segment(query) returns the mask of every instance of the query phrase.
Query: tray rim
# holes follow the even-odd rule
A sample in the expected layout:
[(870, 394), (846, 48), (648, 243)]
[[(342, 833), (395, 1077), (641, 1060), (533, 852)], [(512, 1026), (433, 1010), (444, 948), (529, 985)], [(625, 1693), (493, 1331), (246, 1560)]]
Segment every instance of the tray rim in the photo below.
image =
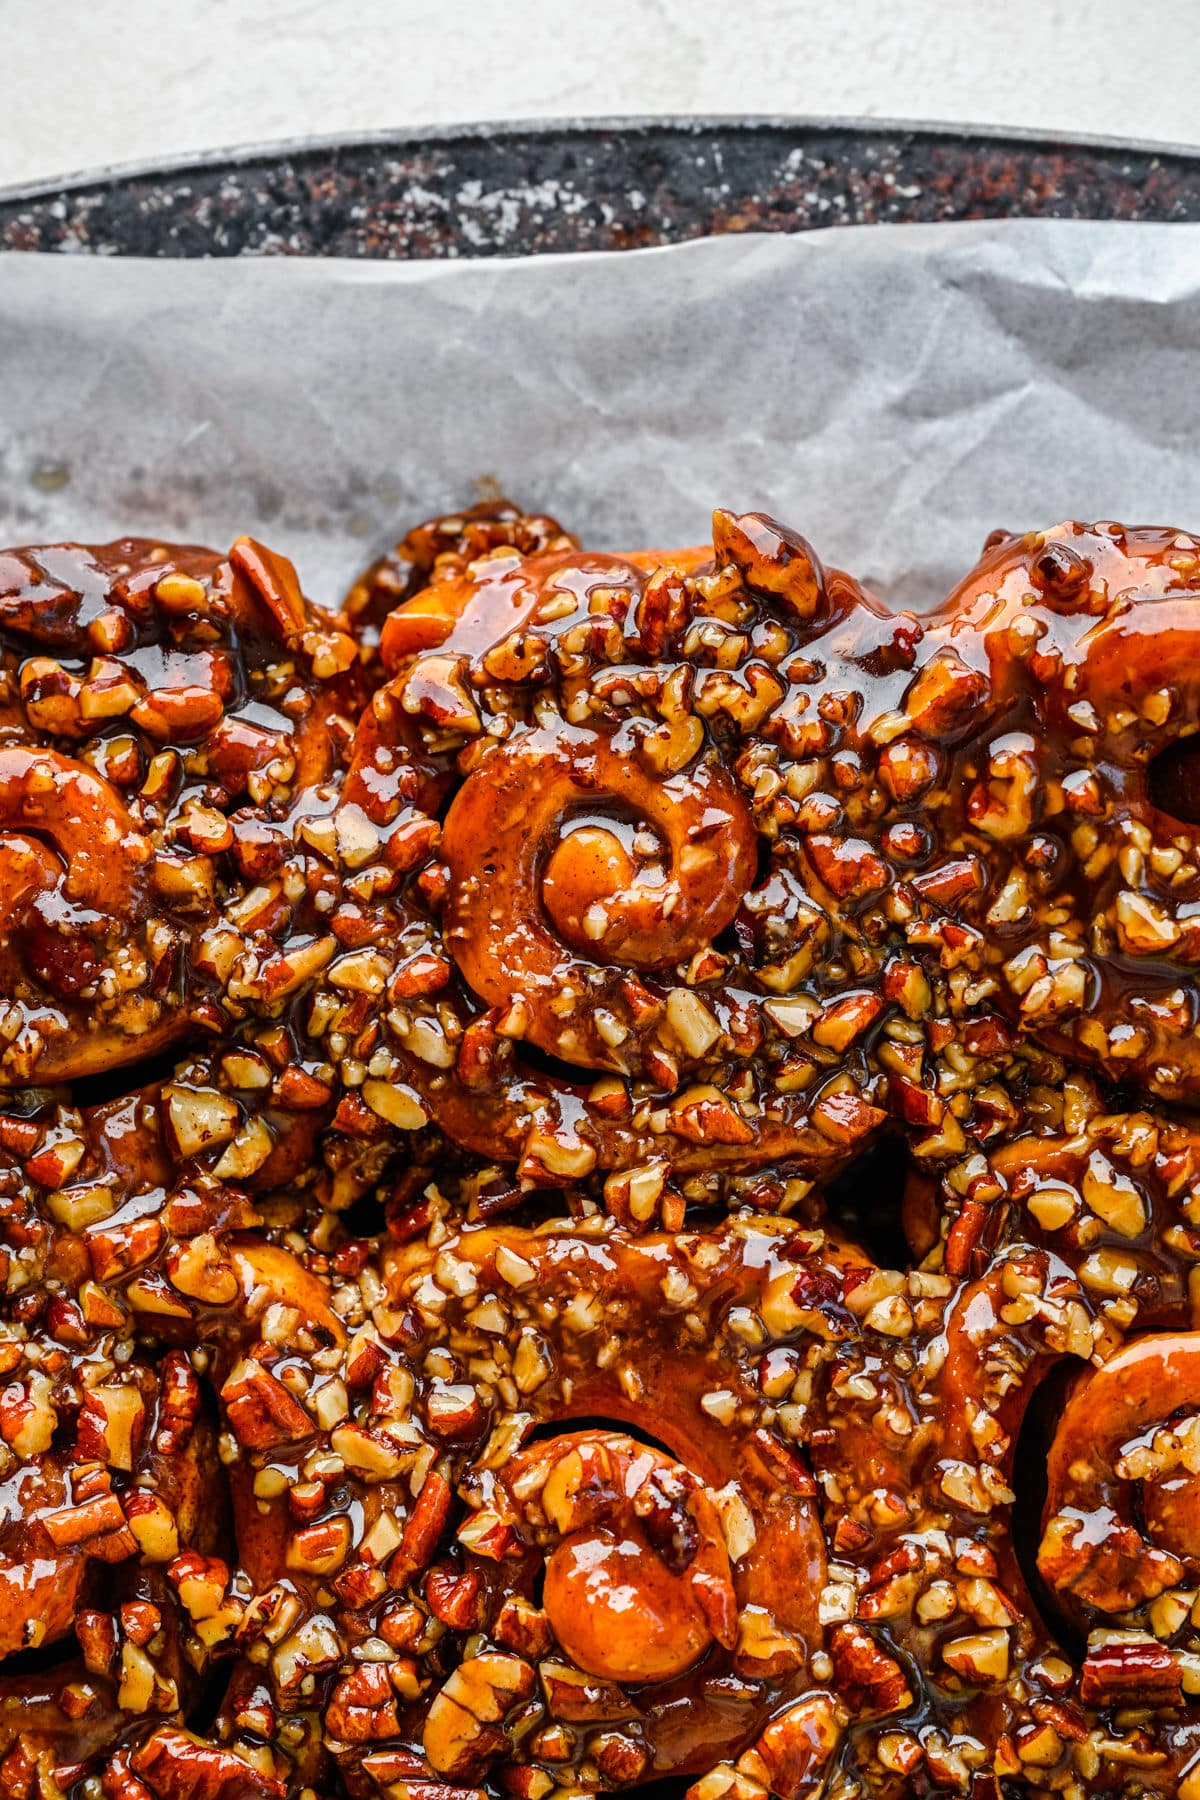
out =
[(951, 122), (849, 115), (763, 114), (699, 115), (653, 115), (558, 117), (373, 129), (365, 132), (298, 135), (200, 151), (186, 151), (164, 159), (136, 159), (99, 166), (32, 183), (0, 186), (0, 205), (8, 208), (64, 195), (97, 192), (138, 181), (170, 180), (314, 154), (361, 150), (404, 151), (468, 141), (494, 141), (533, 136), (566, 140), (600, 134), (633, 137), (663, 130), (682, 137), (716, 133), (749, 135), (767, 131), (790, 131), (815, 137), (849, 132), (868, 140), (902, 136), (926, 136), (983, 148), (1015, 145), (1051, 153), (1074, 150), (1170, 158), (1200, 164), (1200, 145), (1077, 133), (1046, 133), (1036, 127), (974, 127)]

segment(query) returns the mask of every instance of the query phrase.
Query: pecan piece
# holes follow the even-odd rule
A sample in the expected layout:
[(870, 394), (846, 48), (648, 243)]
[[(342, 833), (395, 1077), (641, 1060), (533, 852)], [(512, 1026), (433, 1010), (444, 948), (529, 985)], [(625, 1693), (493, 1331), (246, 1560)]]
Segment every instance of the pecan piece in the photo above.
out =
[(222, 1388), (221, 1394), (233, 1433), (246, 1449), (271, 1448), (310, 1436), (317, 1430), (313, 1419), (280, 1382), (255, 1358), (244, 1358), (234, 1369)]
[(531, 1665), (512, 1655), (485, 1652), (462, 1663), (451, 1674), (431, 1702), (421, 1741), (430, 1763), (438, 1773), (457, 1780), (481, 1773), (507, 1745), (504, 1723), (508, 1714), (533, 1696), (535, 1677)]

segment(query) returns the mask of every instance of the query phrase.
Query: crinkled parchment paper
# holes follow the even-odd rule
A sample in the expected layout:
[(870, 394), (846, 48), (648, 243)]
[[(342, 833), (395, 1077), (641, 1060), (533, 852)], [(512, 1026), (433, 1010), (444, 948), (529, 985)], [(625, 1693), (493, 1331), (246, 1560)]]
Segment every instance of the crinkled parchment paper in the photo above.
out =
[(809, 534), (825, 560), (848, 566), (901, 605), (928, 606), (971, 563), (992, 526), (1034, 527), (1070, 514), (1200, 527), (1200, 226), (1020, 222), (844, 229), (800, 236), (733, 237), (628, 254), (429, 264), (278, 260), (183, 262), (0, 256), (0, 543), (99, 538), (139, 531), (224, 545), (246, 530), (293, 556), (313, 597), (334, 601), (357, 569), (408, 524), (497, 488), (557, 515), (598, 548), (700, 541), (712, 504), (767, 509)]

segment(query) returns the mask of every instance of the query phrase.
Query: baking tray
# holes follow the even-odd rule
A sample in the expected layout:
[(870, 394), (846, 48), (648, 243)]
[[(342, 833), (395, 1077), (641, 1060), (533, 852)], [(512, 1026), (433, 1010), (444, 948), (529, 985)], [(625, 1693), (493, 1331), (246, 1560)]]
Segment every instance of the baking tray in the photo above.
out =
[(275, 254), (394, 258), (470, 258), (647, 247), (735, 231), (799, 231), (832, 225), (1021, 218), (1200, 221), (1200, 151), (1175, 147), (873, 122), (735, 119), (558, 123), (455, 128), (273, 145), (181, 160), (165, 166), (112, 169), (32, 189), (0, 192), (0, 249), (179, 257)]

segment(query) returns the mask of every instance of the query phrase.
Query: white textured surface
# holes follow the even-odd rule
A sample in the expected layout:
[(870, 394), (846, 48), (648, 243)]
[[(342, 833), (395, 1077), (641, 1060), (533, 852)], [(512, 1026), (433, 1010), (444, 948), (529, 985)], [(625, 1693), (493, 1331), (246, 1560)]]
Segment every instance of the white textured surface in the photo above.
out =
[(759, 113), (893, 117), (1190, 142), (1200, 139), (1200, 34), (1196, 0), (957, 0), (532, 0), (194, 0), (0, 0), (1, 185), (35, 181), (86, 168), (282, 137), (468, 121), (570, 116)]
[(1059, 517), (1194, 518), (1200, 471), (1194, 397), (1200, 385), (1200, 226), (1010, 221), (720, 237), (663, 250), (422, 263), (242, 258), (232, 262), (0, 255), (0, 542), (102, 541), (122, 530), (223, 545), (245, 530), (294, 558), (312, 597), (333, 603), (368, 560), (395, 540), (398, 524), (463, 504), (484, 481), (566, 520), (593, 547), (702, 542), (714, 502), (786, 518), (897, 605), (926, 609), (972, 561), (993, 526), (1047, 526)]

